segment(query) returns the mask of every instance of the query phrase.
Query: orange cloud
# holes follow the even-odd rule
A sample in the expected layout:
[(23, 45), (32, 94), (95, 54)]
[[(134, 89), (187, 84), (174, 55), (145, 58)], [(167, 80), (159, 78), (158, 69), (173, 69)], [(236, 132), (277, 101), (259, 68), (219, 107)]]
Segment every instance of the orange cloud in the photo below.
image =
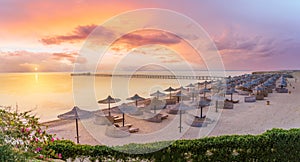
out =
[[(188, 61), (192, 63), (200, 63), (202, 62), (199, 54), (184, 40), (181, 37), (165, 31), (150, 29), (143, 29), (145, 30), (140, 30), (132, 32), (122, 36), (111, 45), (110, 49), (118, 53), (119, 52), (123, 53), (125, 51), (130, 51), (135, 48), (138, 48), (142, 46), (153, 45), (159, 45), (165, 48), (148, 48), (148, 51), (142, 50), (138, 53), (142, 54), (155, 55), (157, 52), (157, 58), (160, 58), (164, 63), (179, 62), (183, 60)], [(179, 54), (181, 56), (172, 57), (171, 55), (165, 56), (169, 53), (163, 49), (169, 48)], [(181, 59), (177, 57), (182, 57)]]
[(96, 28), (97, 27), (97, 31), (97, 34), (106, 35), (104, 36), (110, 37), (114, 35), (115, 34), (111, 31), (103, 27), (99, 26), (98, 28), (97, 25), (92, 24), (92, 25), (81, 26), (77, 26), (71, 33), (64, 35), (48, 36), (40, 40), (42, 43), (46, 45), (57, 44), (57, 45), (63, 43), (74, 43), (79, 42), (86, 39), (91, 32)]

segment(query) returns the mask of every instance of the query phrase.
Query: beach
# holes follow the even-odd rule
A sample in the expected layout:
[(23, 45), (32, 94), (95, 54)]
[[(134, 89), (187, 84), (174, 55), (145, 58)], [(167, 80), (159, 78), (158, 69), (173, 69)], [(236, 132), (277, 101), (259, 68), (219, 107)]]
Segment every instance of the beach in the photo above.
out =
[[(96, 145), (100, 144), (111, 145), (121, 145), (131, 143), (143, 143), (160, 141), (164, 140), (187, 139), (201, 138), (208, 136), (214, 136), (238, 134), (260, 134), (273, 128), (280, 128), (287, 129), (300, 127), (300, 100), (298, 100), (300, 93), (300, 83), (295, 81), (300, 79), (300, 72), (294, 72), (293, 75), (296, 78), (287, 78), (290, 84), (287, 87), (291, 93), (278, 93), (274, 91), (267, 96), (264, 100), (251, 103), (244, 103), (244, 96), (236, 94), (232, 95), (234, 100), (239, 100), (240, 102), (234, 105), (234, 109), (220, 109), (216, 113), (214, 103), (210, 106), (204, 108), (203, 112), (211, 121), (207, 126), (202, 128), (196, 127), (191, 127), (185, 122), (188, 117), (185, 113), (182, 116), (182, 132), (179, 132), (178, 128), (180, 120), (179, 115), (168, 114), (168, 117), (160, 123), (149, 122), (130, 115), (125, 115), (125, 123), (131, 123), (132, 127), (139, 128), (139, 132), (133, 133), (128, 137), (116, 138), (106, 136), (105, 133), (107, 126), (99, 125), (95, 124), (94, 118), (85, 119), (79, 120), (79, 128), (80, 144), (85, 144)], [(47, 132), (55, 135), (60, 139), (68, 139), (76, 142), (75, 120), (55, 120), (43, 124), (48, 126)], [(166, 115), (165, 108), (159, 112)], [(267, 105), (267, 101), (271, 101), (269, 105)], [(199, 113), (196, 109), (194, 113)], [(116, 113), (112, 115), (122, 115)]]

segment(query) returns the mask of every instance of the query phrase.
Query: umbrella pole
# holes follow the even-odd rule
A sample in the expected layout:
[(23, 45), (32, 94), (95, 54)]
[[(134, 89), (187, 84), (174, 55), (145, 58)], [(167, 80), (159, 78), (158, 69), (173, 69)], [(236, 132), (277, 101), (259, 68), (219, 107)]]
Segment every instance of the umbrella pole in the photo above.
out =
[(108, 106), (109, 116), (111, 116), (110, 107), (110, 102), (108, 102)]
[(123, 120), (122, 118), (123, 122), (123, 128), (124, 126), (125, 120), (125, 116), (123, 112)]
[(182, 130), (182, 124), (181, 119), (182, 121), (182, 115), (181, 110), (179, 110), (180, 116), (179, 130), (180, 134)]
[(77, 144), (79, 144), (79, 137), (78, 124), (78, 119), (76, 117), (76, 133), (77, 137), (76, 135), (77, 140)]
[(194, 93), (192, 93), (192, 102), (194, 102)]
[(201, 111), (200, 118), (202, 118), (202, 111), (203, 107), (201, 105), (200, 109), (201, 107)]
[(138, 103), (137, 99), (136, 102), (135, 101), (136, 104), (136, 108), (138, 104)]

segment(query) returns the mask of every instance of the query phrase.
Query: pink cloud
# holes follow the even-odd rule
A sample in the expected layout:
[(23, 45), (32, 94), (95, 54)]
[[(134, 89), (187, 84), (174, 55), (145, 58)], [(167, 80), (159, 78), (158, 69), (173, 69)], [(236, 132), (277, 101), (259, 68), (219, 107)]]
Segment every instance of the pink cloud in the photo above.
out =
[(75, 43), (83, 40), (87, 38), (90, 33), (97, 27), (97, 35), (98, 34), (104, 35), (109, 37), (110, 36), (114, 35), (115, 34), (111, 31), (105, 28), (100, 26), (98, 28), (97, 25), (91, 24), (93, 25), (77, 26), (72, 32), (68, 34), (62, 35), (48, 36), (40, 40), (43, 44), (48, 45), (54, 44), (58, 45), (62, 43)]

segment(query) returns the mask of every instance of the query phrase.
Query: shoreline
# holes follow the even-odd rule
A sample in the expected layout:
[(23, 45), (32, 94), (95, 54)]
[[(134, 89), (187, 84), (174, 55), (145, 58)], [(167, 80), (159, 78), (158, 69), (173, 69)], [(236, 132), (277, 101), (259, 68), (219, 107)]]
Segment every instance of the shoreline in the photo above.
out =
[[(293, 128), (300, 128), (300, 101), (297, 99), (300, 94), (300, 84), (293, 79), (288, 79), (292, 85), (287, 85), (291, 93), (270, 93), (268, 97), (264, 100), (253, 103), (243, 103), (244, 96), (236, 94), (233, 95), (234, 100), (240, 100), (240, 103), (234, 105), (234, 109), (224, 109), (220, 110), (221, 115), (219, 119), (215, 121), (215, 125), (212, 129), (206, 136), (214, 136), (238, 134), (260, 134), (272, 128), (282, 128), (286, 129)], [(143, 140), (138, 140), (139, 135), (146, 136), (151, 135), (150, 131), (156, 133), (164, 130), (160, 133), (164, 133), (168, 134), (162, 138), (165, 140), (171, 139), (166, 137), (170, 137), (175, 133), (171, 131), (178, 132), (178, 115), (170, 115), (166, 120), (161, 123), (152, 123), (145, 121), (139, 121), (133, 116), (125, 115), (125, 122), (131, 124), (135, 127), (140, 128), (140, 131), (133, 135), (131, 135), (135, 142), (143, 143)], [(81, 140), (81, 144), (92, 144), (90, 145), (105, 144), (100, 140), (107, 139), (103, 141), (118, 141), (118, 145), (126, 144), (126, 140), (110, 138), (106, 137), (103, 133), (105, 131), (105, 127), (94, 124), (94, 119), (89, 119), (87, 120), (80, 120), (79, 129)], [(75, 141), (74, 137), (75, 135), (75, 121), (73, 120), (62, 122), (62, 120), (56, 120), (48, 123), (50, 130), (47, 132), (57, 134), (59, 138), (65, 137), (65, 139), (69, 139)], [(186, 133), (179, 139), (189, 139), (200, 138), (193, 133), (199, 131), (199, 128), (185, 126), (184, 124), (183, 129)], [(203, 109), (204, 114), (208, 115), (213, 115), (218, 113), (214, 113), (215, 108), (214, 105)], [(300, 72), (294, 72), (294, 77), (300, 80)], [(166, 128), (175, 121), (175, 125), (169, 130)], [(150, 139), (153, 141), (159, 141), (160, 137)], [(270, 101), (270, 105), (266, 105), (266, 101)], [(160, 112), (165, 114), (165, 109)]]

